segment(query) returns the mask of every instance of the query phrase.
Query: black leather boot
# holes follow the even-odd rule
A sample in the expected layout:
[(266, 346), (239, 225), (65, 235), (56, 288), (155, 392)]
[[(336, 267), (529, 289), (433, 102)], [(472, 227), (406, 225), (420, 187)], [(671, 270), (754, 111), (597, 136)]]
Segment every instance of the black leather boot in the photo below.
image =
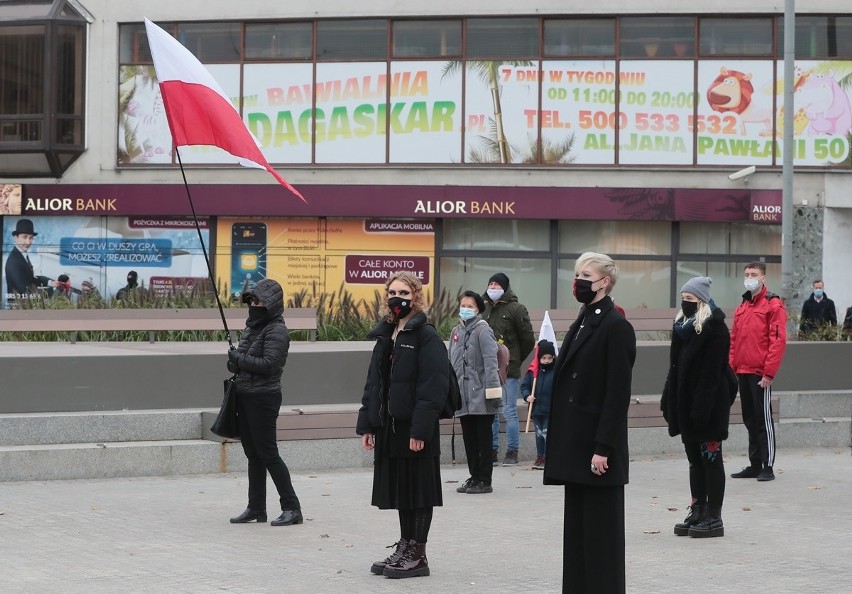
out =
[(230, 519), (230, 523), (236, 524), (241, 523), (247, 523), (252, 521), (263, 522), (267, 522), (267, 514), (266, 510), (253, 510), (248, 508), (239, 515)]
[(383, 575), (387, 577), (396, 579), (431, 575), (428, 564), (425, 551), (426, 543), (418, 543), (412, 540), (407, 548), (398, 562), (388, 565), (384, 568)]
[(402, 538), (396, 543), (385, 548), (394, 548), (394, 550), (385, 560), (374, 562), (371, 567), (371, 573), (378, 575), (382, 575), (386, 566), (397, 562), (401, 559), (405, 551), (409, 544), (408, 540)]
[(685, 536), (689, 534), (689, 528), (702, 520), (706, 512), (707, 504), (705, 503), (694, 503), (690, 508), (690, 512), (683, 522), (677, 523), (674, 527), (674, 534), (680, 536)]
[(699, 522), (690, 527), (688, 533), (690, 537), (702, 538), (709, 537), (720, 537), (724, 536), (724, 529), (721, 517), (721, 506), (708, 506), (708, 510), (706, 516)]
[(303, 522), (303, 517), (301, 512), (298, 508), (294, 510), (286, 510), (282, 511), (281, 515), (270, 523), (273, 526), (280, 526), (302, 524)]

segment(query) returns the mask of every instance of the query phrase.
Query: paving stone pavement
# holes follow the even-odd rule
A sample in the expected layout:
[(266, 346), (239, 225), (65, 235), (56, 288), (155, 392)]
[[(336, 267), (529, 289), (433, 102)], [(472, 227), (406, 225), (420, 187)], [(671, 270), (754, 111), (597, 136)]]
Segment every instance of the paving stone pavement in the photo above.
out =
[[(368, 568), (398, 536), (397, 513), (370, 508), (371, 472), (363, 469), (292, 475), (307, 521), (301, 526), (271, 527), (267, 524), (230, 525), (227, 519), (243, 510), (247, 484), (243, 475), (207, 475), (118, 479), (0, 483), (0, 588), (4, 593), (223, 592), (558, 592), (561, 586), (562, 489), (541, 484), (541, 472), (531, 470), (529, 463), (495, 469), (493, 495), (455, 494), (455, 486), (467, 477), (465, 466), (444, 466), (444, 507), (436, 509), (428, 546), (431, 576), (400, 581), (372, 575)], [(852, 459), (849, 448), (779, 451), (774, 482), (728, 479), (724, 513), (725, 537), (704, 540), (673, 536), (672, 526), (684, 518), (688, 501), (687, 464), (684, 456), (636, 457), (631, 464), (631, 482), (626, 491), (627, 584), (629, 592), (852, 592)], [(743, 454), (726, 454), (727, 475), (747, 464)], [(271, 520), (278, 504), (270, 480), (268, 497)]]

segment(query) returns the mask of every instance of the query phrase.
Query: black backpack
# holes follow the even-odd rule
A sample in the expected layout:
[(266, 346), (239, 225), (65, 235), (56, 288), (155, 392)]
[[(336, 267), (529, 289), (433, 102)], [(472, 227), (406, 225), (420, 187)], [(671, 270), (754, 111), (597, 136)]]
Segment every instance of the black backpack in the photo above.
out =
[(447, 396), (439, 415), (439, 419), (449, 419), (454, 418), (455, 414), (462, 406), (462, 402), (458, 380), (457, 376), (452, 365), (448, 359), (449, 377), (449, 386)]

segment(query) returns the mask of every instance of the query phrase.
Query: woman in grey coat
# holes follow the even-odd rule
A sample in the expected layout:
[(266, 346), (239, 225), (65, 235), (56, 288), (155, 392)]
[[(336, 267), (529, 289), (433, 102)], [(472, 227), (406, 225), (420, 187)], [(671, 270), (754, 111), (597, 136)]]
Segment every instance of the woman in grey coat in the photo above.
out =
[(461, 493), (478, 494), (492, 492), (492, 423), (502, 404), (502, 389), (498, 372), (497, 343), (491, 328), (481, 315), (485, 308), (484, 299), (474, 291), (466, 291), (460, 296), (459, 309), (460, 322), (452, 331), (449, 343), (449, 358), (458, 378), (463, 407), (455, 414), (460, 418), (466, 455), (471, 476), (456, 490)]

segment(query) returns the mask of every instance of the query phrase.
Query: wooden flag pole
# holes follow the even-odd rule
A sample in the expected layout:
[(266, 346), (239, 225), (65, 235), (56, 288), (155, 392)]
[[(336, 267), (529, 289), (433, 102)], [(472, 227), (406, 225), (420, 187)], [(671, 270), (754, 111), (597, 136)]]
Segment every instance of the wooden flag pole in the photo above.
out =
[[(534, 401), (533, 402), (529, 402), (527, 418), (526, 420), (525, 433), (528, 433)], [(536, 387), (537, 377), (534, 376), (531, 392), (531, 396), (535, 397), (535, 391)]]

